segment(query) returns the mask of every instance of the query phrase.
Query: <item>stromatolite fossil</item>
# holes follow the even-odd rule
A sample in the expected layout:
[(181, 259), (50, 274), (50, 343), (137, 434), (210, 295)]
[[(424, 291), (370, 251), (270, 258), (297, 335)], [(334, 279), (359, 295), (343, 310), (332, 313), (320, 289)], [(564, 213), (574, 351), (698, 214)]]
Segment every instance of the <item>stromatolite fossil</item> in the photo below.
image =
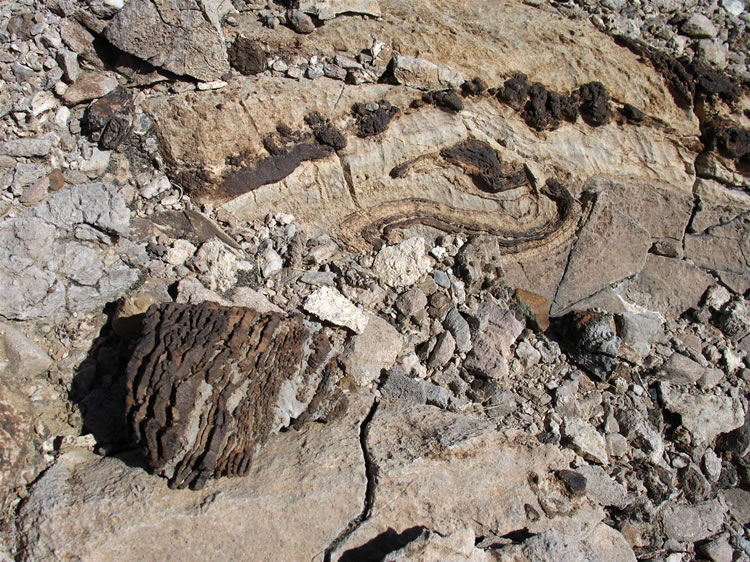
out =
[(268, 435), (294, 422), (329, 414), (342, 407), (344, 398), (334, 388), (335, 357), (334, 349), (324, 330), (302, 318), (275, 313), (262, 314), (246, 308), (221, 306), (213, 303), (190, 305), (169, 303), (150, 307), (144, 319), (142, 336), (127, 367), (126, 410), (135, 439), (141, 444), (154, 471), (168, 478), (171, 487), (200, 489), (210, 477), (247, 474), (254, 455)]

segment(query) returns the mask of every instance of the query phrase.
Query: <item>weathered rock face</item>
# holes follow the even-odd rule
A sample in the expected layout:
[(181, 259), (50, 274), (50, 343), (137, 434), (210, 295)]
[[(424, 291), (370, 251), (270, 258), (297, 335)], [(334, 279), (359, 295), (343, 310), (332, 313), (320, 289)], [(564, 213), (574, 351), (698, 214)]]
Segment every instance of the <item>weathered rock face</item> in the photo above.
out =
[(138, 281), (139, 271), (130, 264), (137, 264), (139, 259), (138, 249), (128, 244), (130, 228), (130, 212), (124, 200), (113, 185), (95, 183), (75, 186), (53, 194), (44, 202), (31, 209), (24, 217), (0, 220), (0, 291), (5, 297), (0, 302), (0, 315), (10, 319), (25, 319), (45, 317), (54, 321), (67, 311), (89, 311), (98, 308)]
[(365, 444), (377, 483), (367, 519), (338, 548), (335, 554), (343, 559), (352, 559), (367, 552), (367, 543), (389, 532), (401, 533), (415, 526), (421, 526), (445, 536), (469, 526), (476, 536), (502, 536), (520, 528), (536, 534), (554, 527), (561, 532), (584, 537), (601, 522), (602, 512), (584, 497), (572, 498), (553, 472), (567, 465), (555, 448), (527, 440), (516, 434), (503, 435), (478, 420), (444, 412), (428, 406), (417, 406), (399, 401), (387, 400), (380, 403), (367, 427)]
[(314, 399), (314, 406), (330, 413), (333, 406), (321, 395), (329, 383), (332, 347), (324, 334), (306, 326), (304, 320), (273, 313), (263, 315), (249, 309), (223, 307), (209, 302), (199, 306), (183, 305), (151, 306), (143, 321), (143, 334), (128, 365), (126, 407), (134, 437), (144, 448), (151, 468), (169, 479), (172, 487), (200, 489), (211, 476), (247, 475), (254, 454), (270, 433), (287, 426), (302, 415)]
[(20, 394), (17, 389), (8, 386), (5, 380), (0, 379), (0, 506), (4, 511), (8, 509), (9, 500), (13, 497), (11, 493), (17, 487), (25, 484), (22, 478), (22, 472), (28, 461), (27, 457), (33, 448), (33, 431), (31, 415), (31, 408), (28, 399)]
[(360, 512), (366, 487), (365, 465), (359, 440), (359, 426), (369, 410), (371, 400), (358, 398), (352, 401), (346, 416), (328, 424), (309, 424), (301, 432), (292, 431), (273, 435), (255, 457), (247, 477), (211, 480), (202, 491), (169, 490), (162, 479), (139, 468), (137, 457), (102, 458), (83, 451), (74, 451), (66, 455), (35, 484), (30, 500), (18, 515), (18, 525), (23, 534), (21, 559), (80, 558), (101, 560), (148, 559), (178, 557), (184, 560), (207, 558), (217, 553), (238, 559), (246, 558), (249, 552), (259, 559), (311, 560), (322, 555), (328, 546)]
[(117, 13), (105, 29), (104, 35), (113, 45), (156, 66), (180, 75), (187, 75), (202, 80), (217, 80), (230, 69), (219, 22), (231, 8), (231, 3), (219, 0), (200, 1), (192, 0), (135, 0), (127, 3), (123, 9)]

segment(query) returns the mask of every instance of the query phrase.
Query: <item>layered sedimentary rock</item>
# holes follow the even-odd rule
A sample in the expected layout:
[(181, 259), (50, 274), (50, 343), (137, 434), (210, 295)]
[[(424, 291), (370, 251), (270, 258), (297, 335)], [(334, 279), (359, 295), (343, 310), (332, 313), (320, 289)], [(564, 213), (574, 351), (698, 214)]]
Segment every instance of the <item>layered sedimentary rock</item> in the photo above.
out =
[(261, 314), (246, 308), (220, 306), (212, 303), (197, 305), (171, 304), (151, 307), (143, 320), (143, 335), (127, 367), (127, 410), (134, 437), (144, 448), (150, 466), (159, 474), (168, 477), (172, 487), (200, 489), (211, 476), (246, 475), (254, 455), (269, 434), (287, 426), (303, 414), (312, 401), (315, 408), (326, 409), (321, 396), (331, 375), (328, 363), (333, 349), (325, 334), (300, 318), (273, 313)]

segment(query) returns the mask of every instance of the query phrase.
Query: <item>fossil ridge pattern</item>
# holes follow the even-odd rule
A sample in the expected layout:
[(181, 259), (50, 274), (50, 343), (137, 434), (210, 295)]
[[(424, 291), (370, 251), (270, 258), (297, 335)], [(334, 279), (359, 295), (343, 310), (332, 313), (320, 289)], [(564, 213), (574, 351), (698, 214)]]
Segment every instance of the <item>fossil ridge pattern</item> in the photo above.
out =
[(254, 454), (269, 434), (293, 423), (299, 418), (310, 420), (341, 407), (340, 396), (328, 391), (333, 367), (329, 363), (335, 350), (324, 332), (299, 317), (289, 317), (275, 313), (261, 314), (247, 308), (222, 306), (207, 302), (199, 305), (166, 304), (149, 308), (143, 323), (143, 335), (134, 352), (126, 371), (126, 409), (134, 438), (143, 446), (150, 466), (156, 473), (168, 478), (171, 487), (201, 489), (210, 477), (248, 474)]

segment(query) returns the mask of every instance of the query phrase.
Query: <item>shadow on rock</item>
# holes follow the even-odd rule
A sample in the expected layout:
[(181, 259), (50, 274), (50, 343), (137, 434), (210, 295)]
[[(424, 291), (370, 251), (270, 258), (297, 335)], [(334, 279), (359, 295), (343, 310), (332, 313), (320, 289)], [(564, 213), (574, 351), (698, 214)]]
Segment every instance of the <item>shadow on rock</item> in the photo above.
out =
[(382, 560), (384, 556), (402, 548), (419, 537), (426, 528), (422, 526), (416, 526), (406, 529), (400, 533), (391, 528), (377, 536), (361, 546), (344, 552), (340, 559), (340, 562), (362, 562)]
[[(91, 433), (94, 437), (99, 451), (108, 455), (116, 454), (136, 448), (131, 435), (125, 412), (125, 372), (127, 364), (137, 340), (138, 325), (117, 323), (113, 326), (117, 305), (111, 302), (104, 308), (109, 318), (94, 341), (85, 360), (81, 363), (76, 371), (69, 396), (70, 400), (79, 408), (83, 422), (82, 434)], [(145, 466), (145, 459), (139, 454), (129, 454), (123, 459), (129, 466)]]

